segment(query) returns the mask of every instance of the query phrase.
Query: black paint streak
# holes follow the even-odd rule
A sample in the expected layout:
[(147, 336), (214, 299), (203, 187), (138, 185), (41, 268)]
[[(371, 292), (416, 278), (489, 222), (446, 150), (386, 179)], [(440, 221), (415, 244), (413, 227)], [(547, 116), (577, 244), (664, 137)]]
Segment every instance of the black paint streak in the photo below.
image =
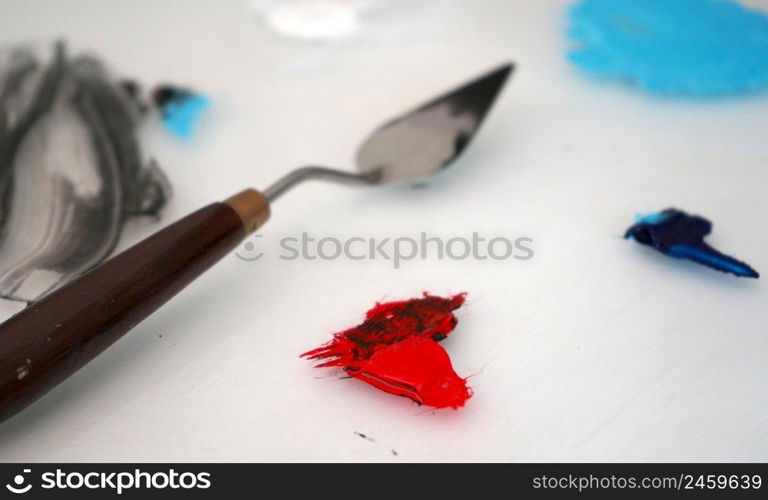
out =
[(112, 79), (99, 59), (86, 55), (67, 56), (63, 43), (58, 42), (49, 63), (29, 49), (10, 49), (8, 58), (0, 60), (0, 297), (29, 302), (102, 262), (115, 248), (126, 220), (130, 217), (142, 215), (157, 216), (170, 195), (170, 186), (165, 176), (154, 162), (143, 160), (136, 133), (141, 115), (139, 104), (124, 84)]
[(372, 438), (364, 434), (357, 431), (354, 431), (354, 434), (368, 441), (373, 442), (377, 442)]

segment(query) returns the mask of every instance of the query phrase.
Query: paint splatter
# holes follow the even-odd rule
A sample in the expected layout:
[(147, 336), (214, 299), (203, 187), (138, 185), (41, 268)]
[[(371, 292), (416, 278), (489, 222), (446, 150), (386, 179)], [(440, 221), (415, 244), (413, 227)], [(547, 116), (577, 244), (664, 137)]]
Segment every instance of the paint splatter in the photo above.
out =
[(376, 442), (375, 439), (374, 439), (367, 435), (363, 433), (356, 431), (354, 431), (354, 434), (361, 438), (371, 442)]
[(454, 329), (458, 321), (453, 312), (465, 302), (465, 293), (446, 298), (432, 296), (425, 292), (422, 298), (386, 303), (379, 303), (366, 314), (365, 321), (360, 325), (335, 334), (329, 343), (300, 355), (311, 360), (323, 360), (316, 367), (341, 367), (349, 376), (363, 381), (388, 393), (408, 397), (417, 403), (436, 408), (460, 408), (471, 396), (471, 390), (466, 386), (466, 381), (454, 372), (448, 355), (438, 342), (446, 338)]
[(577, 44), (567, 57), (580, 68), (596, 76), (631, 82), (651, 92), (662, 94), (684, 94), (698, 96), (714, 96), (752, 91), (768, 87), (768, 15), (729, 0), (582, 0), (571, 8), (568, 36)]
[(210, 100), (206, 97), (186, 89), (168, 85), (163, 85), (154, 90), (152, 99), (160, 110), (164, 126), (175, 135), (183, 139), (192, 139), (196, 134), (198, 124), (204, 112), (211, 104)]
[(153, 160), (144, 160), (136, 135), (141, 117), (135, 102), (121, 84), (115, 80), (100, 59), (84, 54), (69, 55), (60, 41), (54, 48), (27, 46), (9, 48), (0, 54), (0, 296), (10, 300), (30, 302), (103, 261), (114, 249), (126, 220), (139, 215), (157, 216), (170, 195), (170, 187), (165, 176)]
[(699, 216), (692, 216), (673, 208), (639, 217), (638, 221), (626, 231), (625, 238), (632, 239), (642, 244), (650, 246), (663, 253), (675, 258), (691, 260), (722, 272), (733, 274), (740, 277), (758, 278), (759, 274), (747, 264), (714, 249), (704, 242), (703, 238), (711, 232), (712, 225), (710, 221)]

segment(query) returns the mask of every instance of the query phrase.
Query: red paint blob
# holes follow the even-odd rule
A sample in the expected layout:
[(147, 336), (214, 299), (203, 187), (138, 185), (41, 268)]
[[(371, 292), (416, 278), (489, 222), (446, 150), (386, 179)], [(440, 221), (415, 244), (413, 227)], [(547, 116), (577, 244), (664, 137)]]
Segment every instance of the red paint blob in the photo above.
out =
[(425, 292), (423, 298), (378, 304), (366, 314), (365, 321), (360, 325), (335, 334), (333, 340), (316, 349), (300, 355), (311, 360), (325, 360), (316, 367), (341, 367), (352, 377), (359, 379), (389, 393), (407, 397), (418, 403), (437, 408), (460, 408), (471, 395), (471, 391), (466, 385), (465, 381), (454, 372), (448, 354), (437, 342), (447, 337), (455, 327), (458, 321), (452, 312), (464, 303), (465, 293), (448, 298), (432, 296)]

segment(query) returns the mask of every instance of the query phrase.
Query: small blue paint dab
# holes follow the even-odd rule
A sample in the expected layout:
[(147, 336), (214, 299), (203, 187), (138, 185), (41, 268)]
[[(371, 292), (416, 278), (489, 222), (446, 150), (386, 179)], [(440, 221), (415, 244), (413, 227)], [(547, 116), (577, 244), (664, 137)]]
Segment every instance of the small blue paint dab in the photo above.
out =
[(154, 91), (154, 100), (160, 110), (164, 126), (176, 136), (185, 139), (191, 139), (196, 135), (197, 125), (205, 110), (211, 105), (211, 101), (205, 96), (183, 89), (167, 86), (163, 86)]
[(648, 215), (642, 217), (625, 232), (625, 238), (634, 240), (642, 244), (650, 246), (662, 253), (674, 258), (690, 260), (725, 273), (730, 273), (740, 277), (758, 278), (759, 274), (747, 264), (720, 252), (706, 244), (703, 238), (711, 232), (712, 226), (710, 221), (702, 217), (689, 215), (682, 211), (672, 208)]
[(702, 97), (728, 95), (760, 90), (768, 87), (768, 16), (765, 12), (748, 8), (730, 0), (581, 0), (569, 11), (570, 25), (568, 36), (576, 45), (568, 54), (568, 58), (580, 68), (596, 76), (631, 82), (653, 93)]

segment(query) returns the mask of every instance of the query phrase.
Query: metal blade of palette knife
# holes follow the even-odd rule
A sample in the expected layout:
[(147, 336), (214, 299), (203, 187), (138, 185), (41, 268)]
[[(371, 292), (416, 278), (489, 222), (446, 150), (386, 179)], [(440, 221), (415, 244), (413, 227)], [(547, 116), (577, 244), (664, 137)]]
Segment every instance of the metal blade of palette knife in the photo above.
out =
[(381, 182), (406, 182), (418, 180), (432, 174), (450, 164), (469, 144), (482, 123), (500, 91), (513, 69), (513, 64), (506, 64), (395, 119), (386, 123), (371, 134), (359, 149), (357, 155), (357, 168), (364, 173), (380, 171)]

